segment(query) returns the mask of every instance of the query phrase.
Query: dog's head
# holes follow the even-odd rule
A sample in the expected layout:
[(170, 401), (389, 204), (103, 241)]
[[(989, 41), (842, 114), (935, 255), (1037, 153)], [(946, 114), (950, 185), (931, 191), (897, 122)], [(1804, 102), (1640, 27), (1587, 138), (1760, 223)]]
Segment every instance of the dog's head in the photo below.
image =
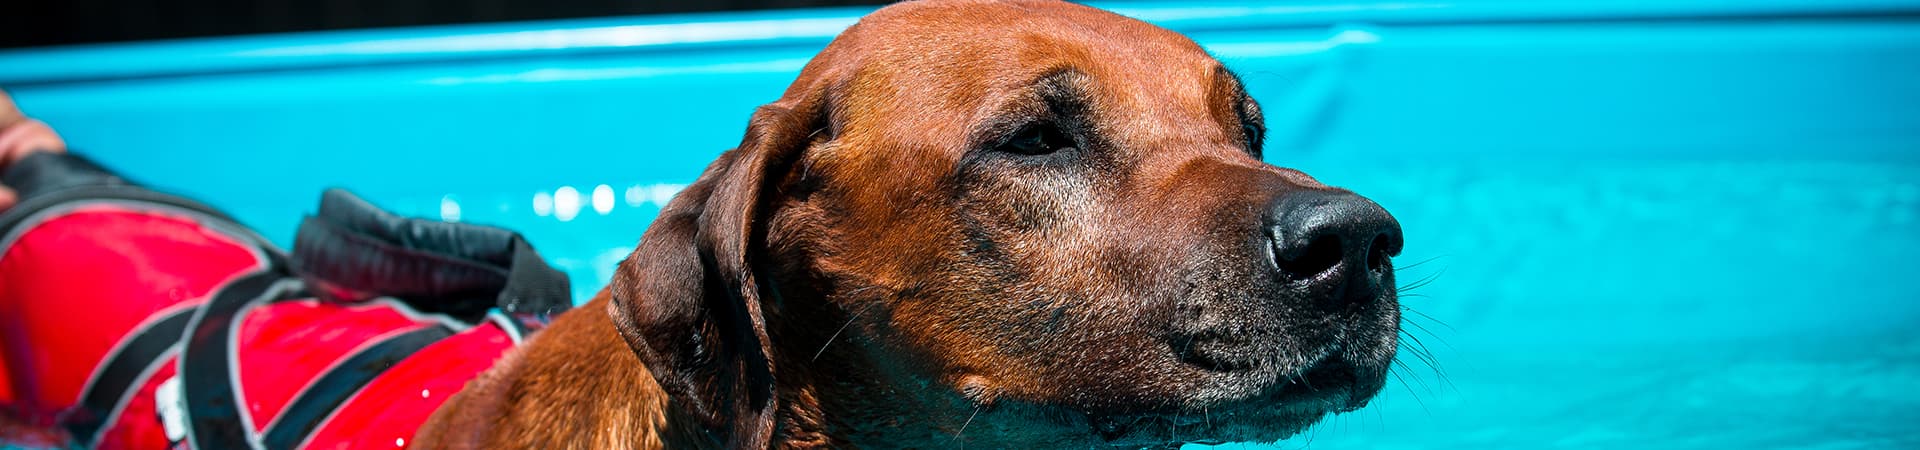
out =
[(1194, 43), (1173, 31), (1066, 2), (935, 2), (894, 5), (861, 20), (821, 52), (780, 100), (758, 109), (739, 148), (724, 154), (666, 208), (614, 280), (611, 310), (624, 337), (679, 406), (718, 441), (737, 447), (814, 444), (938, 445), (958, 439), (1016, 446), (1161, 445), (1190, 441), (1271, 441), (1291, 435), (1326, 414), (1360, 408), (1378, 391), (1395, 352), (1399, 318), (1390, 259), (1402, 247), (1399, 226), (1382, 208), (1359, 196), (1261, 161), (1262, 118), (1236, 77)]

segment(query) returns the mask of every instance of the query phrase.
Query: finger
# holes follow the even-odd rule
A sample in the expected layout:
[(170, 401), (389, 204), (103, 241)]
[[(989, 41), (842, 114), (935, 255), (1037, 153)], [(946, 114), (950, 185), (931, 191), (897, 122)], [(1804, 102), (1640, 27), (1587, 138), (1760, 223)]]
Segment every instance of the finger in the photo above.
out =
[(0, 170), (32, 152), (39, 151), (61, 152), (65, 150), (65, 143), (50, 127), (40, 121), (28, 119), (24, 122), (0, 130)]
[(12, 207), (17, 201), (17, 194), (11, 189), (4, 186), (0, 186), (0, 212), (4, 212)]
[(5, 91), (0, 90), (0, 129), (6, 128), (10, 125), (25, 120), (24, 114), (19, 111), (17, 107)]

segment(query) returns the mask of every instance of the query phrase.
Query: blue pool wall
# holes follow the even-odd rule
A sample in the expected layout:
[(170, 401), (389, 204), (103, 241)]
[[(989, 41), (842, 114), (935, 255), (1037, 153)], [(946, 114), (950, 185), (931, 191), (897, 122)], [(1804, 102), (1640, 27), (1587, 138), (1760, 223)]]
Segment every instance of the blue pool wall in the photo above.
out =
[[(1402, 281), (1430, 280), (1402, 301), (1445, 376), (1415, 358), (1377, 405), (1314, 430), (1312, 447), (1607, 448), (1652, 441), (1688, 448), (1920, 444), (1910, 424), (1920, 422), (1920, 287), (1920, 73), (1920, 1), (1493, 1), (1450, 2), (1116, 2), (1095, 4), (1186, 33), (1240, 74), (1270, 121), (1267, 159), (1369, 196), (1390, 209), (1407, 228)], [(73, 147), (150, 185), (208, 201), (285, 245), (324, 187), (343, 186), (407, 214), (514, 227), (571, 275), (582, 302), (607, 280), (665, 199), (740, 138), (752, 108), (775, 99), (807, 59), (868, 8), (637, 17), (276, 35), (0, 51), (0, 80), (25, 110), (60, 129)], [(593, 193), (604, 184), (615, 198), (606, 214), (593, 209)]]

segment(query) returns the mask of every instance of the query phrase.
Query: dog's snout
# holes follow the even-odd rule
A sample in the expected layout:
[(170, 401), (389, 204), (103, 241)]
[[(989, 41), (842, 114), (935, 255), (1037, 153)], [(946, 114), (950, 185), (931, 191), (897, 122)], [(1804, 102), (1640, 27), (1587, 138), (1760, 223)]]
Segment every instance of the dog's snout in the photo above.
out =
[(1327, 300), (1341, 303), (1368, 301), (1378, 296), (1389, 270), (1388, 258), (1399, 253), (1403, 244), (1402, 230), (1396, 220), (1381, 206), (1363, 197), (1348, 192), (1315, 190), (1295, 192), (1279, 197), (1268, 210), (1269, 230), (1275, 266), (1292, 282), (1308, 284), (1313, 290), (1323, 292)]

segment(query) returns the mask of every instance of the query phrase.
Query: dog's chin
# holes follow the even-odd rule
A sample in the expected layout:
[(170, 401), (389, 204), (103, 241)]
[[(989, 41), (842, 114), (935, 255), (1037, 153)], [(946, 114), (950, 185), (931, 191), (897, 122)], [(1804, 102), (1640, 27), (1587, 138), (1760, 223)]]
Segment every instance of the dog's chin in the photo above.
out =
[(1176, 448), (1186, 443), (1217, 444), (1235, 442), (1273, 442), (1288, 438), (1303, 431), (1329, 414), (1350, 411), (1355, 408), (1339, 406), (1346, 403), (1346, 393), (1337, 391), (1324, 391), (1303, 395), (1291, 395), (1268, 404), (1248, 404), (1218, 409), (1206, 408), (1192, 412), (1142, 414), (1100, 417), (1091, 420), (1092, 432), (1112, 448)]
[(1366, 405), (1383, 383), (1368, 374), (1356, 374), (1350, 367), (1322, 367), (1286, 379), (1254, 396), (1172, 411), (1090, 417), (1091, 432), (1109, 446), (1117, 448), (1176, 448), (1186, 443), (1217, 444), (1235, 442), (1274, 442), (1296, 435), (1329, 415), (1354, 411)]

